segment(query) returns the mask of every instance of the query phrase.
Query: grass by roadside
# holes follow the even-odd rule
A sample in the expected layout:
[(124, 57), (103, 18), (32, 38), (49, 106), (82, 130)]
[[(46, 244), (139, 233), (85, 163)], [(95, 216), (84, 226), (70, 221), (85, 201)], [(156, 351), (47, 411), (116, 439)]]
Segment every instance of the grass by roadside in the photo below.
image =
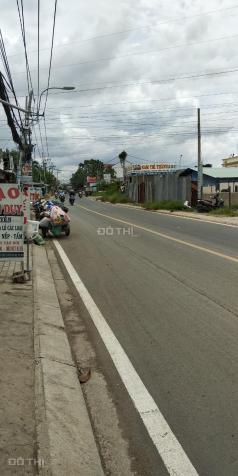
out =
[[(124, 204), (139, 205), (146, 210), (151, 211), (162, 210), (170, 212), (182, 211), (184, 212), (197, 213), (196, 208), (188, 208), (184, 205), (183, 201), (173, 200), (167, 200), (152, 202), (146, 202), (142, 204), (139, 204), (135, 202), (126, 195), (118, 191), (118, 185), (112, 183), (107, 189), (93, 194), (96, 200), (99, 200), (103, 202), (108, 202), (114, 204)], [(238, 205), (234, 205), (231, 209), (227, 207), (212, 210), (206, 214), (214, 216), (234, 217), (238, 217)]]
[(225, 208), (221, 208), (210, 211), (209, 214), (215, 216), (224, 216), (237, 217), (238, 215), (238, 210), (237, 208), (233, 208), (223, 207)]
[(109, 202), (113, 204), (120, 203), (128, 203), (132, 204), (135, 202), (127, 196), (119, 191), (119, 184), (117, 183), (112, 183), (107, 186), (103, 191), (98, 192), (94, 195), (96, 198), (96, 200), (100, 200), (103, 202)]
[(173, 212), (174, 211), (188, 211), (192, 212), (194, 210), (184, 206), (184, 204), (182, 201), (172, 200), (162, 200), (164, 201), (152, 202), (147, 202), (141, 205), (147, 210), (165, 210)]
[(112, 193), (105, 193), (102, 195), (101, 196), (100, 200), (104, 202), (106, 201), (112, 203), (112, 204), (121, 203), (128, 203), (132, 204), (134, 203), (132, 199), (131, 199), (127, 196), (126, 195), (119, 192), (116, 192)]

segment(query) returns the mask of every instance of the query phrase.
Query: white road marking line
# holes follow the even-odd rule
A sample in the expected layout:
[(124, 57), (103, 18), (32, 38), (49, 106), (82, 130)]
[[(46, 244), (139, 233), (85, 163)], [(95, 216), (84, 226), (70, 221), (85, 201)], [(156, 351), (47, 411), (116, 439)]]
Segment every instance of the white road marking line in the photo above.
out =
[(171, 476), (198, 476), (197, 472), (157, 406), (154, 400), (148, 391), (134, 368), (127, 355), (114, 334), (88, 291), (58, 241), (54, 241), (55, 246), (68, 272), (71, 279), (91, 317), (93, 322), (99, 333), (130, 396), (145, 426), (148, 433), (154, 444), (168, 471)]
[(86, 210), (91, 213), (107, 218), (111, 220), (123, 223), (135, 228), (145, 231), (160, 237), (185, 246), (201, 251), (205, 252), (218, 257), (231, 261), (238, 264), (238, 258), (228, 255), (222, 253), (193, 243), (182, 240), (155, 230), (135, 224), (135, 223), (130, 222), (96, 211), (83, 206), (78, 206), (81, 208)]

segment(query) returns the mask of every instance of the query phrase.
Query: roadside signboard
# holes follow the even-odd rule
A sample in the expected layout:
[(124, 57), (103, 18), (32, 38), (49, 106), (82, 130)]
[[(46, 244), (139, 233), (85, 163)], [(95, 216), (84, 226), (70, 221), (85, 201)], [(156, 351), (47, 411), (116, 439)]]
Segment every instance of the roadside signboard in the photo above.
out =
[(95, 176), (87, 176), (87, 183), (90, 183), (88, 184), (92, 183), (96, 183), (97, 181), (97, 177)]
[(24, 261), (24, 250), (23, 246), (24, 242), (24, 213), (23, 194), (20, 188), (17, 184), (0, 184), (0, 261)]
[(155, 163), (153, 164), (146, 164), (132, 165), (127, 167), (127, 172), (129, 175), (132, 174), (142, 174), (140, 175), (147, 174), (155, 174), (161, 172), (167, 172), (171, 171), (176, 170), (176, 164), (166, 163)]

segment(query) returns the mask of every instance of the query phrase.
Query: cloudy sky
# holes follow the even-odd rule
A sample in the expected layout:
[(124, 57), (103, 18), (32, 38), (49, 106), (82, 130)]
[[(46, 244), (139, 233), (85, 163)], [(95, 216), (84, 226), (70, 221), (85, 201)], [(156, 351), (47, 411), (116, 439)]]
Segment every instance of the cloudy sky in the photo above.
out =
[[(75, 86), (75, 92), (52, 91), (49, 95), (46, 110), (46, 125), (49, 157), (61, 171), (61, 179), (67, 179), (77, 167), (78, 163), (91, 158), (101, 159), (105, 162), (116, 163), (118, 154), (125, 148), (132, 163), (161, 162), (178, 163), (182, 155), (182, 165), (195, 165), (197, 158), (197, 108), (201, 107), (202, 143), (203, 161), (220, 165), (223, 158), (237, 152), (238, 88), (237, 84), (238, 72), (237, 32), (238, 4), (228, 0), (209, 0), (205, 2), (186, 0), (120, 0), (58, 0), (57, 9), (52, 69), (50, 83), (52, 87)], [(16, 0), (0, 0), (1, 13), (0, 24), (13, 80), (19, 102), (24, 105), (27, 87), (24, 53)], [(54, 6), (56, 0), (41, 0), (40, 21), (40, 92), (47, 86)], [(37, 97), (37, 0), (23, 0), (27, 48), (35, 96)], [(41, 119), (42, 144), (39, 133), (39, 125), (35, 125), (36, 140), (33, 133), (36, 159), (47, 157), (47, 150), (44, 123)], [(0, 147), (13, 147), (2, 107), (0, 113)], [(0, 60), (0, 70), (4, 72), (3, 66)]]

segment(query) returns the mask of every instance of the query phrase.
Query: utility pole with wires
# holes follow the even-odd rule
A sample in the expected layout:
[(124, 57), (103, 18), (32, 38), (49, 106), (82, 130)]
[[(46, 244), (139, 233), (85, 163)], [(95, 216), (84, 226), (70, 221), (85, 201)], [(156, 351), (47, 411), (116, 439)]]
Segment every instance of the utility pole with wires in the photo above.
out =
[(59, 182), (58, 177), (60, 172), (62, 172), (62, 170), (58, 169), (55, 168), (56, 173), (57, 185), (57, 191), (59, 187)]
[[(21, 132), (22, 132), (23, 150), (20, 149), (19, 153), (18, 178), (18, 182), (20, 183), (22, 175), (26, 175), (32, 177), (32, 151), (33, 147), (31, 143), (31, 131), (30, 126), (31, 108), (33, 95), (33, 91), (30, 91), (28, 97), (26, 97), (25, 116), (24, 126)], [(24, 165), (24, 170), (23, 168)]]
[(198, 179), (197, 183), (198, 193), (198, 199), (202, 199), (203, 193), (203, 167), (201, 155), (201, 129), (200, 112), (200, 108), (198, 108), (197, 111), (197, 123), (198, 143)]

